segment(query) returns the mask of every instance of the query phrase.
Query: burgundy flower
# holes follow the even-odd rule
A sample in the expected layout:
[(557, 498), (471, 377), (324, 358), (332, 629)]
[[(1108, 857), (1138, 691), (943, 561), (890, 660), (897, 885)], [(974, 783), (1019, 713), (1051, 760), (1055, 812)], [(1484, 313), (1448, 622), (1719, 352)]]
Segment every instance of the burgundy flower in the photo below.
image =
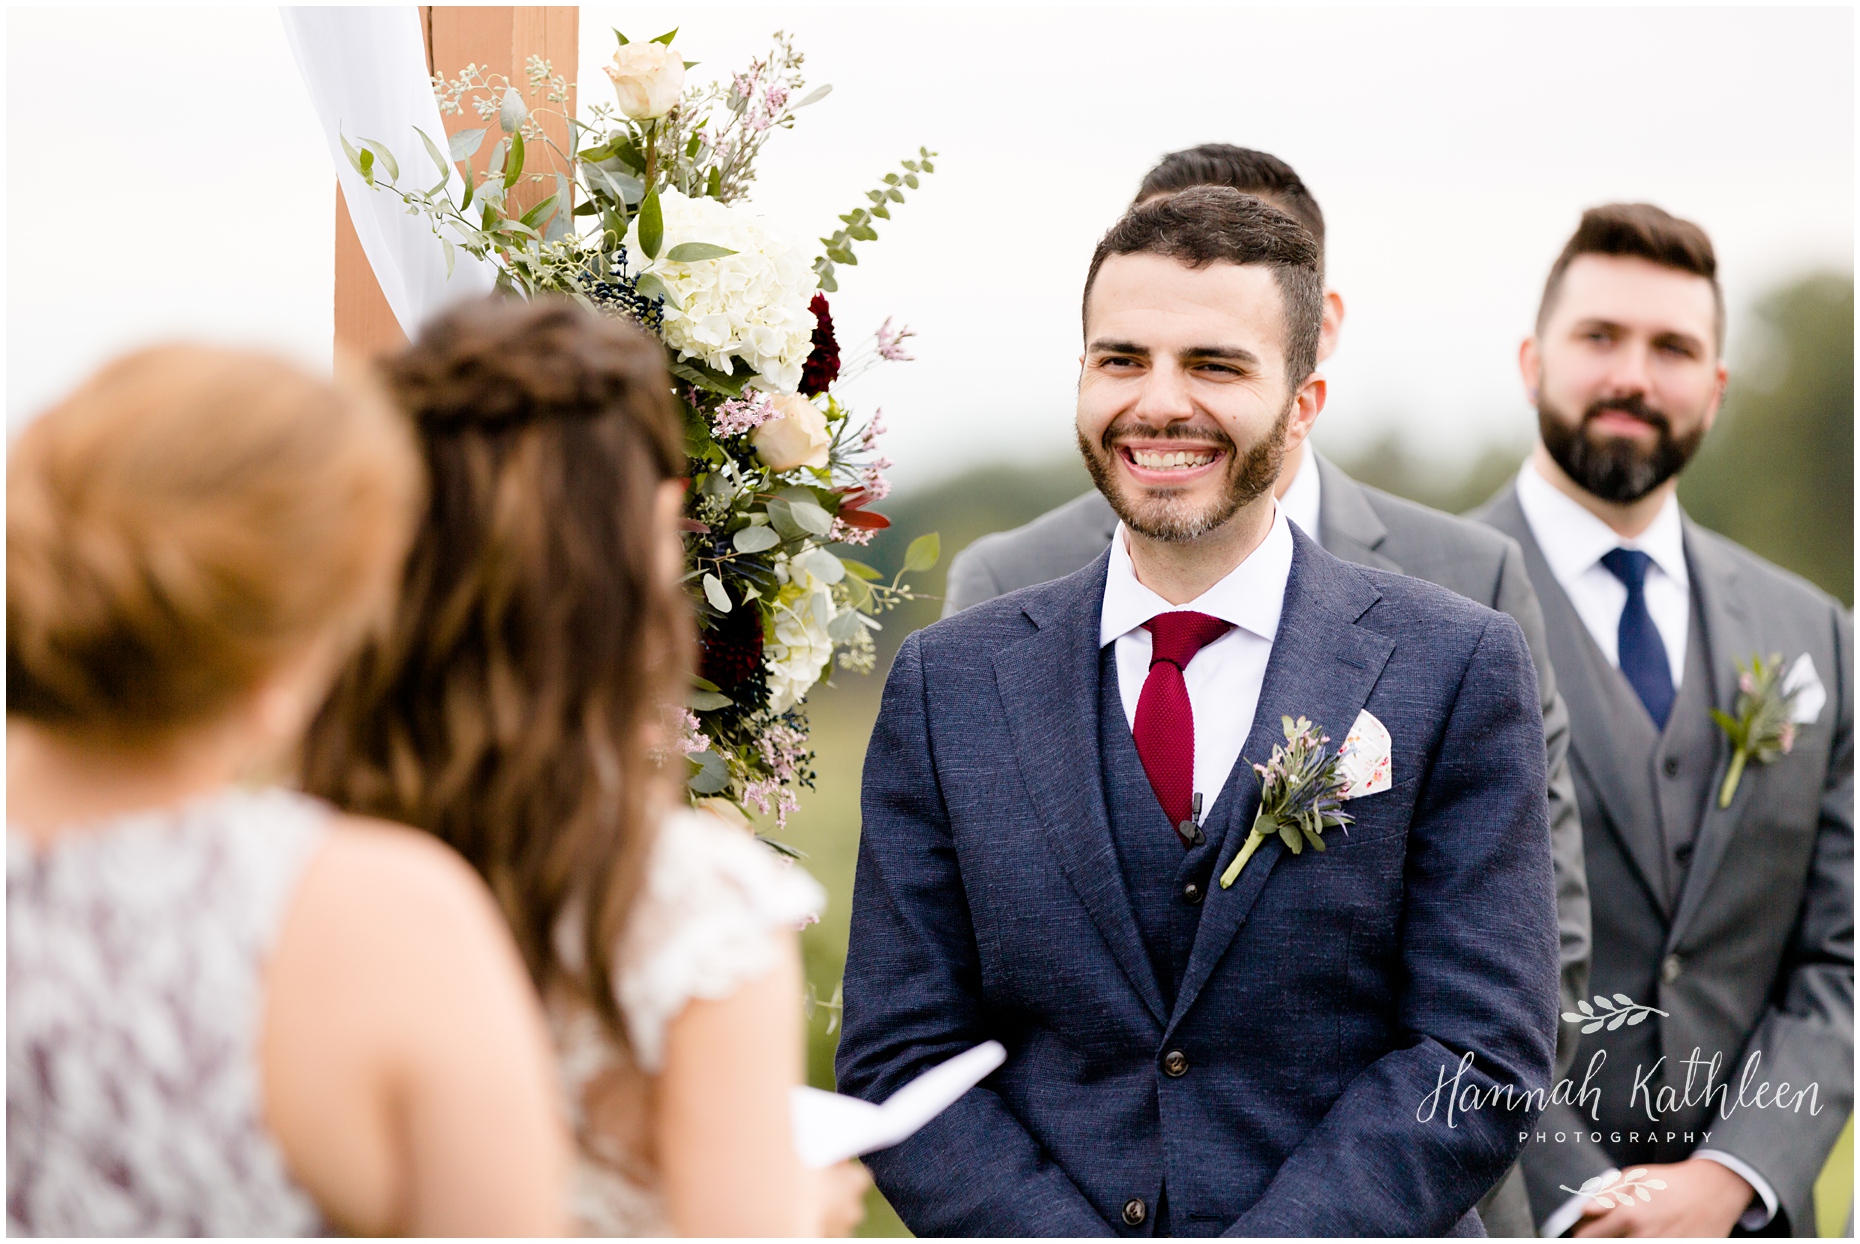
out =
[(840, 368), (840, 356), (826, 297), (817, 292), (810, 303), (809, 308), (816, 318), (816, 327), (812, 335), (813, 350), (805, 363), (800, 389), (807, 396), (817, 396), (825, 392), (837, 378)]
[(712, 626), (700, 636), (700, 675), (727, 693), (757, 672), (761, 663), (764, 636), (760, 611), (749, 602), (744, 602), (731, 612), (714, 620)]

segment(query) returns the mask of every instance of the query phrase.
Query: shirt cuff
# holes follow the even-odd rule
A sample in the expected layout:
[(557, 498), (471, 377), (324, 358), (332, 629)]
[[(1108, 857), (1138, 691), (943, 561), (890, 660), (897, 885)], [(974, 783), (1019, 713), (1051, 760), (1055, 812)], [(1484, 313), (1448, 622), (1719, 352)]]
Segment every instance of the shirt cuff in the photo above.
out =
[(1719, 1163), (1744, 1179), (1752, 1188), (1761, 1201), (1760, 1205), (1753, 1204), (1745, 1210), (1737, 1224), (1746, 1230), (1754, 1231), (1768, 1225), (1773, 1220), (1778, 1208), (1778, 1197), (1767, 1180), (1741, 1159), (1722, 1151), (1699, 1149), (1690, 1156)]
[[(1549, 1214), (1540, 1226), (1540, 1235), (1544, 1238), (1555, 1238), (1563, 1235), (1579, 1221), (1585, 1207), (1593, 1198), (1578, 1193)], [(1600, 1174), (1599, 1178), (1610, 1179), (1620, 1173), (1618, 1168), (1611, 1167)]]

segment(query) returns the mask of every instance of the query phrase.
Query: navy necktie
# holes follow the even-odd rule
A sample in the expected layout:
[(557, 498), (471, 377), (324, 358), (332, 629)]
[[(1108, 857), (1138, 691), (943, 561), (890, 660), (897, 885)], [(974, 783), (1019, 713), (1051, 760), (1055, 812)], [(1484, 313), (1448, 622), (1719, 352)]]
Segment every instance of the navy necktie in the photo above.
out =
[(1619, 621), (1618, 634), (1619, 667), (1658, 727), (1663, 730), (1669, 716), (1675, 695), (1668, 655), (1646, 604), (1645, 581), (1652, 559), (1644, 552), (1617, 547), (1601, 558), (1602, 564), (1622, 582), (1627, 590), (1627, 600)]

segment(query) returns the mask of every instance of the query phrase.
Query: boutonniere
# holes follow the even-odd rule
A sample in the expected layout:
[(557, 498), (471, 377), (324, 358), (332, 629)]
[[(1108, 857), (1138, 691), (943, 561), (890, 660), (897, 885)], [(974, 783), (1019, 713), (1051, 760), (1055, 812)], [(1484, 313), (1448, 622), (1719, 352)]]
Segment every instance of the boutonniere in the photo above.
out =
[(1747, 765), (1752, 762), (1765, 765), (1792, 750), (1798, 725), (1813, 723), (1825, 701), (1825, 692), (1806, 653), (1785, 672), (1780, 654), (1772, 654), (1767, 661), (1753, 653), (1748, 667), (1739, 661), (1739, 691), (1734, 704), (1735, 716), (1713, 707), (1710, 714), (1732, 745), (1733, 753), (1718, 799), (1719, 808), (1728, 808)]
[(1288, 716), (1281, 718), (1287, 743), (1275, 746), (1270, 759), (1266, 764), (1252, 763), (1262, 779), (1261, 802), (1246, 843), (1219, 880), (1222, 888), (1230, 888), (1256, 849), (1275, 832), (1293, 854), (1300, 854), (1307, 844), (1321, 853), (1325, 848), (1321, 835), (1328, 828), (1346, 828), (1354, 819), (1341, 811), (1342, 799), (1354, 776), (1341, 770), (1341, 755), (1326, 748), (1330, 740), (1302, 716), (1295, 720)]

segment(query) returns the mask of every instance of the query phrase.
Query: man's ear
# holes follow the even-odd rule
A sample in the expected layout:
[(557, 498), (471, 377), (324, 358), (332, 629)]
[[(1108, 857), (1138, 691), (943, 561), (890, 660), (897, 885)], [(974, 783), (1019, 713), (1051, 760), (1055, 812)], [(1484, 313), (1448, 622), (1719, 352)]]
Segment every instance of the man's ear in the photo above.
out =
[(1728, 366), (1721, 358), (1716, 365), (1715, 391), (1711, 402), (1705, 414), (1704, 423), (1704, 431), (1709, 432), (1721, 410), (1728, 386)]
[(1320, 364), (1329, 357), (1336, 347), (1345, 315), (1345, 304), (1339, 293), (1332, 289), (1326, 289), (1323, 298), (1323, 309), (1317, 358)]
[(1541, 362), (1536, 339), (1532, 336), (1523, 340), (1519, 348), (1518, 365), (1528, 398), (1533, 406), (1538, 405), (1541, 379)]
[(1287, 448), (1300, 444), (1307, 438), (1325, 404), (1327, 397), (1327, 380), (1319, 373), (1315, 372), (1304, 381), (1295, 398), (1292, 411), (1287, 423), (1285, 444)]

